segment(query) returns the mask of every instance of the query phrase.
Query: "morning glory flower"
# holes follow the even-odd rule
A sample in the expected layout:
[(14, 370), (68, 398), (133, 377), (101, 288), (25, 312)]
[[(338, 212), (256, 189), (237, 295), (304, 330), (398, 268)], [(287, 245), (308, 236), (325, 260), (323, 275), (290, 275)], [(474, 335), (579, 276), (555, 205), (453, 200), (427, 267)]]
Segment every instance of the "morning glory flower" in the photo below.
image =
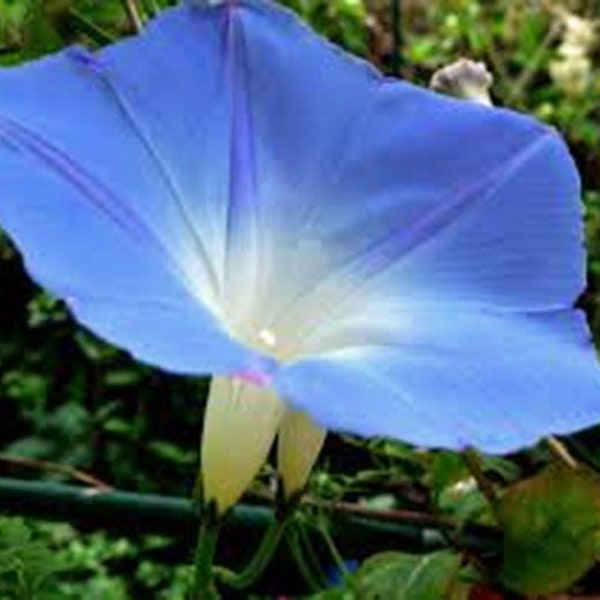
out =
[(168, 10), (137, 37), (92, 53), (75, 47), (24, 66), (0, 70), (0, 223), (19, 247), (31, 276), (65, 301), (79, 322), (144, 362), (175, 373), (214, 376), (204, 425), (202, 466), (205, 497), (223, 512), (236, 501), (263, 463), (277, 434), (279, 462), (286, 496), (301, 490), (328, 428), (364, 436), (387, 436), (419, 445), (459, 449), (471, 445), (489, 452), (503, 453), (535, 442), (542, 435), (575, 431), (600, 420), (599, 374), (585, 318), (571, 306), (584, 287), (584, 253), (578, 176), (564, 143), (552, 129), (513, 112), (452, 99), (388, 78), (315, 35), (290, 12), (266, 0), (204, 1)]

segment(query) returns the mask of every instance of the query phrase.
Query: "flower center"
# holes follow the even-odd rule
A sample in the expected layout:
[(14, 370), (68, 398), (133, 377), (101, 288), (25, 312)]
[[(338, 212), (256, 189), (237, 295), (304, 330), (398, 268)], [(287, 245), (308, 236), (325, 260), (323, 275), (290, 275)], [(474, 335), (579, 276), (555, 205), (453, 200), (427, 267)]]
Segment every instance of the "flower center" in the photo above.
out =
[(261, 342), (270, 350), (274, 350), (277, 346), (277, 339), (275, 334), (271, 330), (262, 328), (258, 332), (258, 337)]

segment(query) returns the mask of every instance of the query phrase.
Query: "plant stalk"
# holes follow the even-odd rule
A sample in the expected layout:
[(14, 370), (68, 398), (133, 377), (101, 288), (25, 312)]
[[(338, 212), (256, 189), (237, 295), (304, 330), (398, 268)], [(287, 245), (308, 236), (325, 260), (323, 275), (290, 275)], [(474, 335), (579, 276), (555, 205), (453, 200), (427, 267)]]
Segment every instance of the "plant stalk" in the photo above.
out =
[(217, 572), (220, 580), (230, 588), (241, 590), (249, 587), (255, 583), (260, 577), (268, 566), (275, 552), (281, 541), (284, 532), (289, 521), (275, 521), (267, 530), (255, 554), (242, 571), (238, 573), (225, 569), (218, 569)]
[(498, 497), (495, 489), (489, 479), (485, 476), (480, 456), (473, 448), (469, 448), (462, 452), (463, 459), (469, 471), (475, 480), (481, 492), (485, 496), (495, 513), (496, 513), (498, 502)]
[(192, 600), (218, 600), (219, 596), (214, 586), (213, 575), (213, 564), (220, 527), (220, 523), (215, 511), (210, 506), (204, 513), (202, 523), (200, 528), (194, 563), (195, 572), (194, 577), (194, 584)]

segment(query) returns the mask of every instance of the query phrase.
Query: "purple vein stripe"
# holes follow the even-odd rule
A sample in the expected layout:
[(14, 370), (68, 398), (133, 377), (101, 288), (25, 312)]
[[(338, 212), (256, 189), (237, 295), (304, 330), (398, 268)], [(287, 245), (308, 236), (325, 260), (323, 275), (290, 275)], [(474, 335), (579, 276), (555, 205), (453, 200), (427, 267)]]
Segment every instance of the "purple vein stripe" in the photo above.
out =
[(135, 110), (119, 87), (118, 82), (110, 71), (109, 67), (88, 50), (81, 48), (71, 48), (66, 55), (77, 64), (83, 67), (103, 84), (105, 89), (109, 93), (131, 129), (154, 164), (169, 193), (180, 216), (183, 225), (188, 231), (198, 253), (198, 258), (203, 262), (212, 291), (216, 295), (218, 286), (216, 273), (206, 246), (193, 222), (193, 217), (187, 205), (185, 195), (179, 186), (175, 177), (171, 172), (166, 162), (162, 157), (158, 148), (142, 124), (141, 120), (137, 118)]
[(225, 273), (233, 274), (241, 268), (238, 251), (243, 250), (245, 268), (255, 271), (257, 267), (257, 235), (258, 205), (252, 120), (248, 94), (248, 73), (245, 62), (247, 55), (242, 21), (235, 7), (236, 2), (230, 2), (227, 9), (225, 38), (226, 66), (226, 86), (230, 116), (229, 193), (226, 222), (226, 258)]
[[(517, 171), (551, 139), (551, 133), (544, 133), (532, 142), (518, 154), (501, 165), (486, 177), (460, 190), (452, 190), (438, 202), (435, 208), (414, 221), (411, 225), (402, 231), (395, 229), (377, 239), (364, 251), (351, 257), (305, 294), (296, 298), (278, 313), (284, 320), (293, 306), (314, 301), (332, 294), (331, 307), (338, 311), (359, 293), (363, 291), (378, 277), (442, 232), (448, 229), (464, 215), (476, 206), (493, 198), (495, 191), (501, 187), (511, 175)], [(325, 318), (331, 317), (321, 302), (322, 310), (311, 327), (310, 332)]]
[(186, 280), (186, 274), (179, 264), (161, 242), (155, 233), (148, 228), (132, 210), (109, 189), (59, 149), (25, 127), (6, 117), (0, 117), (0, 140), (13, 151), (19, 151), (31, 154), (64, 182), (79, 192), (78, 196), (91, 204), (102, 215), (116, 226), (127, 236), (152, 248), (180, 279)]

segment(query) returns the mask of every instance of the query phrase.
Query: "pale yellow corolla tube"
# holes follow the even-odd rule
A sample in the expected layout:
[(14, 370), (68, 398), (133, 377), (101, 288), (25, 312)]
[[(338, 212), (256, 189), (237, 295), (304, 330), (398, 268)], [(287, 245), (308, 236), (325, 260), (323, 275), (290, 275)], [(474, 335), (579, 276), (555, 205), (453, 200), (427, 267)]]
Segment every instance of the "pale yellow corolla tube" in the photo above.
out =
[(201, 451), (201, 472), (204, 502), (215, 503), (218, 515), (222, 515), (238, 501), (266, 461), (275, 438), (279, 433), (278, 448), (278, 474), (283, 487), (284, 498), (288, 500), (301, 492), (305, 485), (325, 439), (326, 432), (315, 424), (309, 416), (286, 408), (284, 402), (279, 399), (269, 386), (256, 385), (240, 379), (227, 377), (215, 377), (212, 381), (204, 421)]
[(277, 448), (277, 464), (279, 476), (283, 490), (283, 497), (288, 502), (301, 493), (305, 486), (323, 445), (327, 432), (316, 424), (307, 414), (297, 411), (287, 410), (282, 418), (279, 430)]
[[(217, 376), (212, 380), (204, 422), (201, 449), (201, 477), (204, 503), (215, 503), (219, 516), (236, 504), (267, 460), (277, 437), (277, 468), (280, 497), (291, 503), (304, 489), (324, 442), (326, 431), (317, 425), (309, 415), (292, 410), (285, 398), (278, 397), (268, 376), (263, 377), (259, 374), (241, 374), (237, 377)], [(217, 313), (233, 339), (263, 355), (271, 357), (280, 367), (321, 350), (320, 346), (310, 344), (310, 333), (322, 314), (323, 296), (314, 297), (308, 304), (298, 301), (305, 294), (299, 283), (309, 279), (302, 270), (326, 272), (326, 256), (319, 244), (294, 244), (286, 254), (283, 250), (289, 246), (250, 228), (244, 244), (238, 243), (229, 248)], [(287, 276), (290, 270), (298, 277)]]

